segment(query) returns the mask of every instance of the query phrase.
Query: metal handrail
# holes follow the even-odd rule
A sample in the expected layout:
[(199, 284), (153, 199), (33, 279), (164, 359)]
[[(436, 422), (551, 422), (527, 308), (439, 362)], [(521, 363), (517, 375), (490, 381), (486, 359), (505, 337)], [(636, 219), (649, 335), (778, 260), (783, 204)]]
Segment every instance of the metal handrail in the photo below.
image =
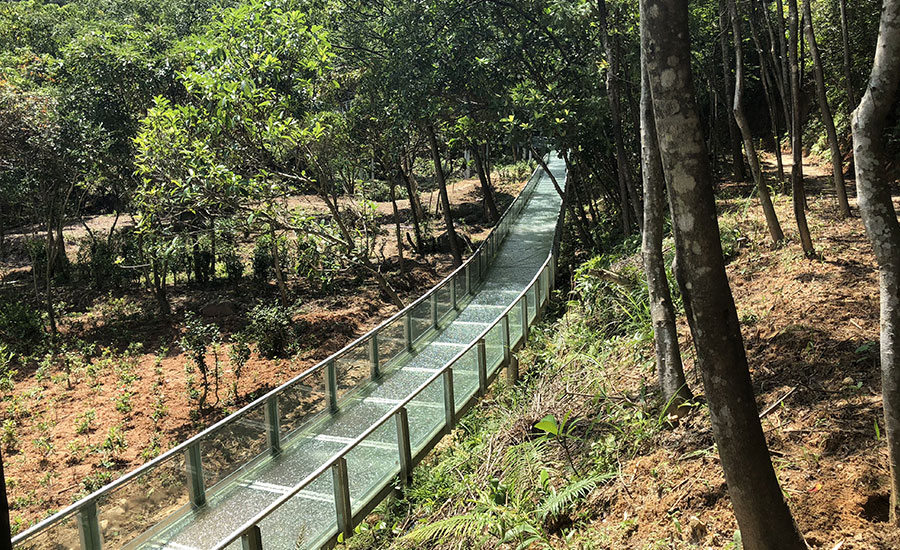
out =
[[(211, 435), (237, 421), (252, 409), (262, 406), (269, 400), (282, 394), (305, 378), (319, 371), (323, 371), (350, 351), (376, 336), (390, 324), (410, 314), (412, 310), (433, 296), (447, 284), (451, 284), (477, 261), (480, 267), (480, 261), (488, 247), (492, 248), (498, 239), (502, 240), (508, 231), (508, 223), (511, 218), (518, 215), (540, 180), (543, 170), (538, 166), (520, 193), (507, 208), (488, 236), (466, 261), (423, 295), (369, 331), (330, 356), (226, 417), (208, 427), (162, 454), (29, 528), (11, 539), (14, 546), (21, 544), (86, 509), (96, 506), (100, 499), (134, 479), (149, 472), (178, 454), (187, 452), (191, 447), (205, 440)], [(430, 332), (426, 330), (417, 337), (411, 338), (409, 347)]]

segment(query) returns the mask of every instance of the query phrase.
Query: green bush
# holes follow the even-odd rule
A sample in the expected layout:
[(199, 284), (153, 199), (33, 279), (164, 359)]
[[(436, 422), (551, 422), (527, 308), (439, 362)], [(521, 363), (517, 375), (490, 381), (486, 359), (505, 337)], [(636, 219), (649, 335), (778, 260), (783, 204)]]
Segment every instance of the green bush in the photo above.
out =
[(116, 262), (118, 252), (115, 242), (102, 239), (87, 238), (80, 241), (77, 257), (77, 270), (80, 279), (91, 282), (96, 289), (102, 289), (112, 287), (118, 287), (121, 281), (121, 274)]
[[(274, 275), (274, 263), (272, 255), (272, 237), (268, 234), (263, 234), (256, 241), (253, 253), (252, 265), (254, 278), (259, 282), (267, 282)], [(278, 240), (280, 260), (280, 264), (283, 270), (287, 269), (288, 264), (287, 239), (283, 236), (279, 236)]]
[(243, 277), (244, 271), (244, 264), (234, 248), (228, 248), (223, 253), (221, 257), (225, 267), (226, 276), (229, 281), (234, 282), (238, 281)]
[(293, 324), (288, 311), (279, 305), (266, 305), (260, 304), (251, 309), (248, 315), (247, 335), (256, 343), (259, 354), (267, 358), (282, 357), (294, 349), (295, 334)]
[(26, 354), (30, 353), (44, 338), (44, 333), (41, 316), (35, 308), (19, 302), (7, 302), (0, 305), (0, 339), (15, 351)]

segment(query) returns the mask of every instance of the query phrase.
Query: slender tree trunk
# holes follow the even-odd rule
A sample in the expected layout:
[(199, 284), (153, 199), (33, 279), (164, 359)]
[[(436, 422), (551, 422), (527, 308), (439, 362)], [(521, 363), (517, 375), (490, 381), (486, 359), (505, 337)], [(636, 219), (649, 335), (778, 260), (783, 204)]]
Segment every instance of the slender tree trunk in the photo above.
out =
[(411, 156), (404, 155), (402, 164), (405, 164), (404, 170), (411, 208), (414, 208), (417, 219), (424, 223), (425, 220), (425, 212), (420, 200), (417, 182), (415, 178)]
[[(725, 92), (725, 97), (730, 101), (734, 97), (731, 85), (731, 75), (727, 39), (728, 19), (727, 10), (720, 0), (719, 5), (720, 15), (719, 22), (720, 30), (719, 37)], [(727, 121), (732, 158), (733, 174), (736, 180), (745, 181), (746, 177), (743, 160), (743, 154), (739, 129), (733, 117), (727, 116)]]
[(570, 214), (581, 239), (592, 249), (596, 246), (589, 230), (583, 216), (583, 212), (578, 212), (571, 199), (573, 194), (573, 188), (568, 185), (565, 192), (559, 185), (555, 177), (545, 162), (542, 153), (532, 148), (533, 156), (538, 163), (551, 180), (554, 187)]
[[(778, 124), (775, 106), (776, 100), (770, 82), (770, 76), (768, 72), (768, 64), (766, 61), (761, 42), (754, 22), (755, 16), (755, 9), (748, 18), (750, 25), (751, 33), (760, 61), (760, 67), (761, 81), (768, 112), (769, 111), (771, 131), (773, 143), (773, 150), (776, 160), (779, 183), (783, 186), (785, 179), (785, 175), (782, 156), (780, 150), (780, 138), (781, 134)], [(776, 70), (772, 79), (777, 82), (778, 78)]]
[(435, 133), (434, 127), (430, 125), (426, 129), (432, 152), (436, 176), (439, 187), (439, 192), (447, 234), (450, 244), (454, 267), (462, 266), (462, 256), (453, 221), (449, 199), (445, 180), (441, 164), (440, 154)]
[(394, 219), (395, 231), (395, 235), (398, 251), (399, 266), (402, 274), (406, 273), (405, 263), (403, 251), (403, 243), (401, 226), (399, 212), (396, 199), (396, 182), (392, 177), (390, 184), (390, 197), (392, 205), (392, 210)]
[[(675, 320), (675, 312), (667, 277), (662, 247), (664, 235), (665, 183), (660, 156), (646, 66), (642, 63), (642, 78), (640, 108), (640, 128), (644, 210), (644, 219), (642, 239), (642, 256), (644, 270), (648, 285), (651, 317), (653, 325), (658, 380), (665, 408), (664, 414), (682, 411), (681, 405), (693, 397), (685, 379)], [(642, 44), (642, 59), (646, 47)]]
[(485, 204), (487, 208), (490, 223), (496, 223), (500, 217), (496, 203), (493, 188), (490, 181), (487, 176), (483, 160), (479, 151), (479, 147), (475, 146), (473, 149), (476, 168), (482, 188)]
[(630, 235), (633, 223), (632, 214), (641, 224), (644, 216), (638, 214), (641, 210), (631, 182), (631, 172), (625, 151), (621, 120), (620, 100), (618, 90), (618, 60), (612, 39), (609, 35), (609, 16), (605, 0), (598, 0), (598, 7), (600, 11), (599, 19), (601, 28), (601, 38), (607, 59), (606, 80), (606, 86), (609, 103), (616, 154), (616, 165), (619, 187), (621, 216), (625, 235)]
[(816, 87), (816, 93), (831, 152), (834, 184), (839, 207), (843, 217), (849, 217), (851, 213), (847, 197), (846, 187), (843, 175), (843, 163), (832, 113), (828, 103), (823, 70), (820, 56), (814, 33), (810, 4), (810, 0), (803, 0), (803, 7), (805, 22), (805, 32), (810, 53), (813, 63), (813, 68)]
[(424, 250), (424, 245), (421, 224), (423, 220), (419, 215), (421, 208), (414, 186), (411, 183), (411, 178), (407, 177), (407, 172), (402, 161), (399, 164), (399, 171), (403, 179), (409, 200), (411, 219), (412, 219), (415, 238), (415, 250), (417, 254), (422, 255)]
[[(783, 85), (787, 94), (788, 102), (790, 106), (788, 110), (790, 114), (790, 118), (786, 122), (789, 131), (793, 137), (793, 111), (794, 107), (793, 90), (788, 51), (786, 40), (786, 32), (784, 20), (784, 10), (782, 0), (776, 0), (776, 28), (778, 33), (779, 47), (781, 54), (782, 73), (784, 81)], [(791, 145), (793, 148), (793, 143), (791, 140)]]
[(844, 83), (848, 101), (848, 110), (852, 113), (857, 104), (856, 95), (853, 88), (853, 82), (851, 70), (851, 57), (849, 39), (848, 20), (846, 10), (846, 0), (838, 0), (842, 38), (842, 42), (843, 60), (842, 58)]
[[(763, 16), (763, 19), (766, 26), (768, 38), (768, 48), (774, 71), (774, 80), (781, 102), (783, 121), (785, 129), (785, 133), (789, 132), (791, 122), (790, 111), (790, 103), (788, 77), (785, 73), (786, 64), (783, 62), (784, 50), (782, 49), (780, 55), (776, 53), (776, 48), (778, 43), (775, 38), (768, 8), (765, 4), (758, 6)], [(780, 144), (779, 142), (779, 158), (780, 156)], [(783, 26), (781, 31), (783, 34)]]
[(884, 0), (874, 61), (867, 88), (859, 105), (854, 112), (852, 122), (858, 202), (862, 218), (879, 266), (880, 292), (880, 350), (885, 430), (887, 441), (891, 479), (890, 520), (894, 527), (900, 526), (900, 225), (892, 202), (891, 189), (892, 179), (888, 177), (887, 161), (885, 147), (885, 124), (895, 102), (900, 78), (900, 0)]
[(771, 463), (754, 396), (737, 314), (724, 265), (707, 151), (703, 138), (692, 79), (687, 0), (642, 0), (642, 32), (646, 34), (647, 65), (663, 167), (669, 191), (679, 268), (684, 280), (682, 292), (690, 303), (689, 321), (711, 416), (713, 432), (745, 550), (808, 550), (784, 499)]
[(289, 305), (287, 289), (282, 268), (280, 255), (277, 238), (274, 225), (270, 223), (269, 232), (271, 240), (271, 253), (273, 257), (273, 261), (281, 304), (285, 309)]
[(790, 41), (789, 48), (792, 106), (792, 157), (793, 161), (791, 173), (793, 208), (804, 253), (807, 257), (815, 257), (815, 250), (813, 246), (806, 218), (806, 201), (803, 177), (802, 156), (802, 130), (800, 118), (800, 71), (798, 61), (799, 28), (798, 23), (798, 9), (797, 0), (788, 0), (789, 10)]
[(759, 193), (761, 203), (770, 236), (775, 245), (785, 238), (773, 206), (770, 193), (761, 168), (750, 127), (743, 110), (743, 92), (744, 88), (743, 67), (743, 53), (741, 27), (735, 0), (726, 0), (732, 23), (732, 30), (735, 52), (735, 93), (733, 99), (733, 115), (742, 135), (744, 146), (750, 165), (751, 173)]

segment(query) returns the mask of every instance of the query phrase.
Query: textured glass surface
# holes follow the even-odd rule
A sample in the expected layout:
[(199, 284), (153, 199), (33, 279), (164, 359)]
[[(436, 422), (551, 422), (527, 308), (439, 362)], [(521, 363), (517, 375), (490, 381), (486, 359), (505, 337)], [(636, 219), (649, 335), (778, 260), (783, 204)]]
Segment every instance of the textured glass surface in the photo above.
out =
[(255, 457), (259, 455), (267, 449), (266, 427), (264, 409), (264, 404), (259, 404), (248, 411), (241, 417), (220, 428), (201, 441), (201, 452), (204, 476), (207, 489), (211, 487), (245, 465)]
[(104, 543), (107, 548), (118, 548), (132, 541), (145, 532), (189, 503), (184, 453), (177, 453), (152, 469), (140, 475), (101, 497), (97, 505), (99, 522)]
[(399, 472), (399, 448), (397, 442), (397, 431), (395, 421), (391, 418), (363, 440), (346, 455), (352, 508), (354, 512), (361, 508), (372, 494), (377, 492), (390, 483)]
[(508, 313), (510, 340), (510, 346), (513, 347), (517, 345), (522, 336), (522, 322), (521, 307), (520, 305), (521, 301), (520, 299)]
[(352, 347), (335, 360), (337, 379), (338, 400), (340, 400), (357, 389), (371, 378), (371, 369), (370, 354), (368, 342), (364, 341)]
[(454, 285), (456, 290), (456, 294), (458, 303), (463, 301), (466, 297), (465, 274), (465, 270), (460, 270), (456, 275), (453, 280)]
[(529, 318), (529, 323), (533, 323), (536, 318), (537, 313), (538, 299), (538, 285), (534, 285), (528, 292), (529, 304), (529, 310), (528, 314)]
[(80, 550), (80, 542), (77, 517), (72, 516), (47, 528), (36, 535), (14, 545), (15, 550)]
[(297, 495), (290, 499), (260, 523), (264, 550), (294, 550), (320, 548), (325, 539), (337, 533), (336, 514), (333, 487), (332, 472), (328, 469)]
[(453, 310), (453, 306), (451, 298), (451, 292), (452, 280), (442, 286), (436, 293), (438, 319), (442, 320)]
[(498, 323), (485, 335), (485, 350), (487, 370), (490, 376), (499, 367), (503, 360), (503, 330), (502, 323)]
[(473, 347), (462, 356), (452, 365), (454, 391), (455, 410), (459, 411), (465, 404), (471, 396), (477, 392), (479, 385), (479, 381), (477, 367), (477, 347)]
[(296, 383), (282, 392), (279, 396), (280, 429), (282, 436), (298, 428), (315, 416), (324, 412), (328, 406), (323, 371), (319, 370), (303, 377)]
[(413, 341), (417, 340), (428, 330), (432, 327), (431, 308), (431, 304), (430, 299), (425, 299), (414, 307), (411, 311), (411, 325)]
[(406, 349), (405, 330), (404, 326), (405, 322), (403, 317), (399, 317), (380, 330), (378, 336), (378, 345), (380, 366), (382, 373), (388, 372), (393, 366), (392, 361), (401, 353)]
[(410, 430), (410, 438), (412, 450), (414, 454), (427, 443), (432, 433), (444, 425), (445, 416), (442, 377), (438, 377), (433, 381), (409, 403), (407, 407)]

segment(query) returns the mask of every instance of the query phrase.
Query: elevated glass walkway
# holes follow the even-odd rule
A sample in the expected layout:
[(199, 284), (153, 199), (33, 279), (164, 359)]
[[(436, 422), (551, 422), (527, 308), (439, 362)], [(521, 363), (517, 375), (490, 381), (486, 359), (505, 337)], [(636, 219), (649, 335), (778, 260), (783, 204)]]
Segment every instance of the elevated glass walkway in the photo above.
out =
[[(294, 549), (331, 547), (341, 534), (349, 538), (353, 529), (395, 486), (397, 478), (406, 483), (412, 469), (483, 393), (504, 366), (510, 379), (517, 378), (518, 365), (511, 355), (521, 344), (551, 293), (562, 218), (562, 202), (549, 177), (539, 168), (486, 241), (463, 266), (411, 305), (335, 355), (182, 444), (14, 538), (14, 549), (93, 550), (119, 548), (149, 550)], [(548, 166), (563, 189), (566, 181), (565, 163), (551, 153)]]

